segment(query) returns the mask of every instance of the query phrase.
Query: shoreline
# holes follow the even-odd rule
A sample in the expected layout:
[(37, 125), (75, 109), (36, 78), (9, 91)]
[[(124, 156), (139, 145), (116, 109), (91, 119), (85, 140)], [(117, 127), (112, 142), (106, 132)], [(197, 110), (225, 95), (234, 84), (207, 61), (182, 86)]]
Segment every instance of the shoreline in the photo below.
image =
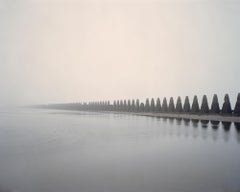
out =
[(213, 121), (230, 122), (236, 123), (240, 123), (240, 117), (234, 116), (228, 116), (218, 115), (210, 114), (206, 115), (192, 114), (183, 114), (165, 113), (148, 113), (142, 112), (144, 113), (133, 113), (136, 115), (148, 116), (155, 117), (169, 118), (182, 119), (197, 120)]
[(195, 114), (177, 113), (166, 113), (148, 112), (127, 112), (109, 111), (87, 111), (90, 112), (97, 112), (104, 113), (121, 114), (125, 114), (141, 116), (155, 117), (166, 118), (184, 119), (206, 121), (212, 121), (227, 122), (240, 123), (240, 116), (227, 116), (223, 115), (207, 114)]
[(200, 114), (174, 113), (170, 113), (152, 112), (137, 112), (111, 111), (107, 111), (81, 110), (62, 109), (50, 108), (40, 108), (42, 109), (46, 109), (65, 110), (69, 111), (88, 112), (109, 113), (116, 114), (122, 114), (133, 115), (142, 116), (155, 117), (166, 118), (185, 119), (193, 120), (208, 121), (212, 121), (227, 122), (240, 123), (240, 116), (235, 116), (216, 114)]

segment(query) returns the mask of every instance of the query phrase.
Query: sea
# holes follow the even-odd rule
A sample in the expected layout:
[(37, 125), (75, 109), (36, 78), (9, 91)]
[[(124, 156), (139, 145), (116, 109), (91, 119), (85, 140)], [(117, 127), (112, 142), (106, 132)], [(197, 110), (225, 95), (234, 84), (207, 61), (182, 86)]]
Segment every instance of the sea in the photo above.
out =
[(127, 114), (57, 110), (49, 109), (13, 108), (0, 110), (0, 192), (240, 192), (240, 127), (232, 123), (227, 123), (202, 121), (192, 121), (181, 119), (161, 118)]

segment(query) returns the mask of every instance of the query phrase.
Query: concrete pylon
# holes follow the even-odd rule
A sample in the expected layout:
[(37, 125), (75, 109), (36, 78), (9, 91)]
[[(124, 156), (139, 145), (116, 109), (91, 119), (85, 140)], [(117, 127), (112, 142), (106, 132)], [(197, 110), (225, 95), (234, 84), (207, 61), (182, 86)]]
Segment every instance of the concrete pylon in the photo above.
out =
[(117, 102), (118, 101), (114, 100), (112, 110), (115, 111), (117, 110)]
[(155, 110), (155, 103), (153, 98), (152, 97), (151, 102), (150, 111), (155, 112), (156, 108)]
[(199, 113), (199, 105), (197, 96), (195, 94), (193, 101), (191, 111), (193, 113)]
[(161, 112), (161, 103), (160, 98), (158, 98), (156, 104), (156, 112)]
[(132, 111), (131, 110), (131, 100), (128, 100), (127, 109), (128, 112)]
[(218, 100), (217, 94), (214, 94), (211, 106), (211, 108), (210, 112), (216, 114), (220, 113), (219, 101)]
[(148, 112), (150, 111), (150, 107), (149, 100), (147, 97), (145, 104), (145, 111)]
[(121, 101), (117, 100), (117, 104), (116, 111), (120, 111), (120, 102)]
[(234, 115), (240, 116), (240, 93), (238, 93), (237, 99), (234, 110)]
[(175, 112), (175, 107), (173, 97), (170, 97), (169, 105), (168, 110), (170, 112)]
[(181, 98), (182, 97), (178, 96), (176, 106), (176, 112), (180, 113), (181, 112), (183, 111), (182, 105)]
[(127, 100), (124, 100), (123, 106), (124, 104), (123, 108), (123, 111), (127, 111)]
[(188, 96), (186, 96), (185, 99), (183, 108), (183, 112), (188, 113), (190, 112), (190, 105)]
[(201, 109), (201, 113), (209, 113), (209, 108), (208, 104), (207, 97), (208, 96), (204, 95), (202, 101)]
[(162, 112), (167, 112), (168, 110), (167, 100), (166, 97), (164, 97), (162, 105)]
[(135, 100), (134, 99), (132, 100), (131, 111), (135, 111)]
[(231, 115), (232, 114), (232, 110), (230, 101), (229, 96), (228, 94), (225, 94), (224, 101), (222, 108), (222, 112), (221, 110), (222, 114), (228, 115)]
[(122, 101), (121, 99), (120, 104), (120, 111), (123, 111), (124, 109), (123, 99)]
[(141, 103), (139, 108), (139, 112), (144, 112), (145, 110), (144, 103)]
[(136, 101), (136, 104), (135, 111), (138, 112), (140, 111), (140, 103), (138, 98)]

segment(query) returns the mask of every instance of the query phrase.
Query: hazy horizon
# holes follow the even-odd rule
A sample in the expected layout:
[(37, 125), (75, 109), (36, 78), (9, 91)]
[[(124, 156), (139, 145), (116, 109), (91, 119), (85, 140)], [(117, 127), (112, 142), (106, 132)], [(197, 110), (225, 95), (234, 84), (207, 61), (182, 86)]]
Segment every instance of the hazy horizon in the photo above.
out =
[(189, 96), (191, 101), (194, 95), (198, 95), (201, 102), (203, 93), (207, 95), (210, 102), (214, 93), (218, 94), (221, 103), (225, 93), (229, 93), (233, 104), (235, 104), (240, 82), (240, 57), (239, 53), (240, 47), (240, 1), (222, 0), (217, 1), (213, 0), (206, 1), (202, 0), (148, 0), (68, 0), (0, 0), (0, 105), (22, 105), (52, 103), (128, 99), (138, 99), (165, 97)]

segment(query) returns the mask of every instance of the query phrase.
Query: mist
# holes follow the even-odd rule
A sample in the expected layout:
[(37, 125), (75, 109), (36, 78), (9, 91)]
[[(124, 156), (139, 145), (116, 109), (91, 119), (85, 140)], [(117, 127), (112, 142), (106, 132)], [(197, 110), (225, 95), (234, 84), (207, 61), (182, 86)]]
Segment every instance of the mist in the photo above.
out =
[(81, 0), (43, 0), (23, 0), (19, 1), (9, 0), (0, 0), (0, 106), (7, 105), (24, 105), (46, 103), (73, 102), (139, 98), (144, 99), (148, 97), (190, 96), (206, 94), (210, 99), (215, 92), (222, 100), (224, 93), (229, 93), (232, 100), (236, 98), (239, 89), (240, 75), (240, 57), (239, 53), (240, 47), (240, 1), (223, 0), (219, 1), (189, 0), (170, 1), (160, 0), (149, 1), (145, 0), (138, 1), (114, 0), (85, 1)]

